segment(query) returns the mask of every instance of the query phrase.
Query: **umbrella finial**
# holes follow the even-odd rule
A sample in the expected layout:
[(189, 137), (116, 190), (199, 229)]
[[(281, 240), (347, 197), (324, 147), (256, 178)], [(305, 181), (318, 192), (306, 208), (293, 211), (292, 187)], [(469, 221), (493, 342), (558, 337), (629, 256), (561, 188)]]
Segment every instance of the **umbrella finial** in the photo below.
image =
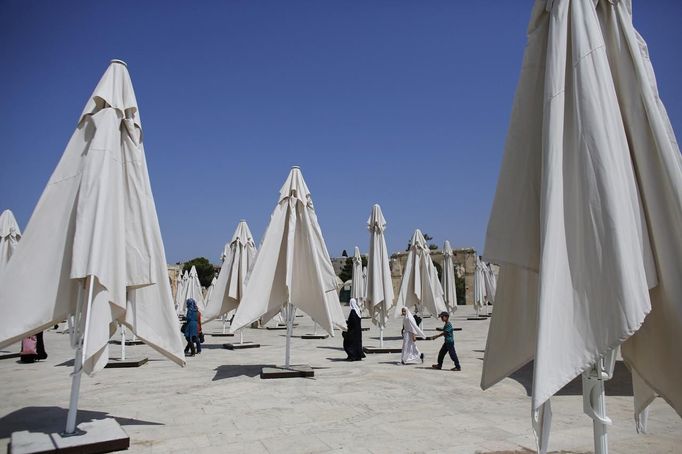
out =
[(113, 59), (109, 62), (113, 64), (116, 63), (118, 63), (123, 65), (127, 67), (127, 63), (125, 61), (118, 59)]

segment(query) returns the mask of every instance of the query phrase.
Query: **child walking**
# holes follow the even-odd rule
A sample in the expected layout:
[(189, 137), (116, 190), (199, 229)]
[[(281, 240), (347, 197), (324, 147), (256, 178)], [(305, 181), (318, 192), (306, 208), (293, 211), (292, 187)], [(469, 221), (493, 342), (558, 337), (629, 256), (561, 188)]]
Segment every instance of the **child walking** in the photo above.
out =
[(437, 369), (442, 369), (444, 357), (447, 351), (455, 366), (452, 370), (455, 371), (460, 371), (461, 367), (455, 350), (454, 341), (454, 330), (452, 325), (449, 321), (449, 312), (441, 312), (439, 316), (444, 325), (442, 332), (431, 339), (435, 339), (441, 336), (444, 336), (444, 342), (438, 354), (438, 363), (432, 365), (432, 368)]

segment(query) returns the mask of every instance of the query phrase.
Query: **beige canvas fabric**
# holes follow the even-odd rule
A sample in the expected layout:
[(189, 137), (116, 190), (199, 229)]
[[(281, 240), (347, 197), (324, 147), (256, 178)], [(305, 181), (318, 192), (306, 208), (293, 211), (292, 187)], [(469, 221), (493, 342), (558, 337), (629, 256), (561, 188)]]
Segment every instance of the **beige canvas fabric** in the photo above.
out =
[(21, 238), (21, 231), (15, 218), (11, 210), (4, 210), (0, 216), (0, 275), (2, 273), (17, 246), (19, 241)]
[(209, 321), (236, 309), (243, 297), (249, 273), (254, 264), (257, 252), (254, 240), (246, 221), (242, 220), (238, 225), (230, 241), (225, 247), (224, 261), (214, 288), (207, 302), (203, 317), (203, 321)]
[(83, 368), (89, 375), (103, 368), (108, 360), (108, 341), (120, 322), (146, 343), (174, 362), (184, 366), (183, 347), (169, 282), (164, 251), (146, 164), (140, 115), (129, 74), (124, 63), (113, 61), (88, 100), (78, 125), (44, 191), (25, 230), (22, 242), (0, 280), (0, 306), (5, 314), (0, 323), (0, 344), (7, 345), (68, 317), (74, 313), (79, 289), (89, 275), (94, 277), (94, 298), (89, 316), (90, 328), (84, 341)]
[(281, 311), (283, 305), (289, 302), (308, 315), (333, 337), (334, 327), (346, 330), (345, 318), (338, 299), (337, 280), (315, 212), (310, 192), (298, 167), (293, 167), (280, 192), (279, 201), (272, 214), (241, 302), (237, 308), (230, 330), (235, 331), (259, 319), (265, 323)]
[(413, 235), (401, 282), (400, 290), (394, 306), (394, 317), (400, 317), (403, 306), (411, 309), (417, 307), (419, 315), (423, 315), (425, 310), (431, 314), (436, 315), (447, 310), (441, 285), (438, 279), (437, 271), (430, 256), (430, 251), (421, 232), (418, 228)]
[[(485, 257), (500, 265), (495, 311), (489, 332), (481, 384), (484, 389), (493, 385), (531, 360), (535, 360), (532, 405), (538, 419), (549, 398), (608, 351), (622, 345), (623, 357), (634, 372), (637, 412), (643, 409), (657, 392), (682, 414), (682, 363), (679, 347), (682, 343), (682, 245), (678, 229), (682, 219), (682, 158), (660, 98), (644, 41), (632, 27), (631, 1), (577, 0), (536, 1), (528, 28), (528, 42), (514, 104), (500, 177), (486, 237)], [(546, 428), (536, 427), (539, 434), (546, 433)]]

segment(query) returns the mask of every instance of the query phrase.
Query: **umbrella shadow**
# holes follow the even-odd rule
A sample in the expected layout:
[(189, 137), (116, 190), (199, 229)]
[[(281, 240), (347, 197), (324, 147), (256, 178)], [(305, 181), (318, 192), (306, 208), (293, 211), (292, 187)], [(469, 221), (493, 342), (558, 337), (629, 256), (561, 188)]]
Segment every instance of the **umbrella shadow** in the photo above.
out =
[[(616, 361), (614, 372), (612, 379), (605, 381), (605, 395), (610, 396), (629, 397), (633, 396), (632, 379), (631, 373), (623, 361)], [(509, 376), (523, 386), (528, 396), (532, 396), (533, 369), (534, 363), (532, 361), (527, 364)], [(558, 391), (555, 395), (566, 396), (582, 396), (582, 381), (581, 376), (578, 376)]]
[[(23, 408), (8, 414), (0, 419), (0, 439), (5, 438), (9, 438), (13, 432), (26, 430), (36, 433), (44, 433), (48, 434), (63, 431), (65, 426), (68, 409), (54, 406), (45, 407), (34, 406)], [(77, 415), (77, 424), (79, 423), (109, 418), (113, 418), (121, 425), (164, 425), (164, 424), (156, 422), (114, 416), (105, 412), (84, 410), (79, 409)]]
[(377, 364), (385, 364), (397, 366), (402, 366), (401, 362), (399, 361), (382, 361)]
[(68, 360), (63, 362), (55, 365), (54, 367), (73, 367), (74, 365), (74, 359), (70, 359)]
[[(384, 336), (383, 339), (385, 341), (390, 341), (401, 340), (404, 338), (401, 336)], [(380, 340), (380, 337), (376, 336), (374, 336), (370, 338), (376, 340)]]
[(228, 365), (218, 366), (215, 370), (215, 375), (211, 381), (215, 381), (243, 376), (254, 378), (261, 375), (261, 370), (265, 367), (276, 367), (271, 364), (262, 364), (256, 365), (250, 364), (252, 365)]
[(345, 358), (332, 358), (329, 357), (325, 358), (329, 361), (334, 362), (352, 362), (350, 361), (349, 361)]
[(202, 350), (206, 349), (207, 350), (219, 349), (220, 350), (224, 349), (222, 342), (221, 344), (201, 344)]
[(321, 349), (325, 349), (342, 351), (345, 349), (342, 347), (324, 346), (318, 346), (315, 348)]

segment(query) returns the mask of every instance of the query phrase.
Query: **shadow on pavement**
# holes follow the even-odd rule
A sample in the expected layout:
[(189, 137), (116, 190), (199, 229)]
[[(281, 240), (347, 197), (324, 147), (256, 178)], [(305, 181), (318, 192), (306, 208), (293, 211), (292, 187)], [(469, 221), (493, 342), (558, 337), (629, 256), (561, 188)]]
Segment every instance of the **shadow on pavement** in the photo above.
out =
[[(0, 418), (0, 438), (9, 438), (13, 432), (27, 430), (31, 432), (44, 433), (48, 433), (60, 432), (64, 430), (67, 416), (68, 409), (54, 406), (46, 407), (33, 406), (20, 409)], [(84, 410), (79, 409), (77, 415), (77, 424), (84, 422), (109, 418), (113, 418), (121, 425), (164, 425), (161, 423), (113, 416), (105, 412)]]
[(316, 348), (322, 349), (337, 350), (342, 351), (345, 349), (342, 347), (324, 346), (318, 346)]
[[(613, 378), (605, 382), (605, 394), (608, 396), (633, 396), (632, 381), (632, 375), (623, 361), (616, 361)], [(518, 382), (524, 387), (528, 397), (532, 395), (533, 367), (533, 360), (509, 376), (509, 377)], [(582, 383), (581, 376), (578, 376), (557, 392), (556, 395), (573, 396), (577, 396), (582, 395)]]
[(263, 367), (276, 367), (271, 364), (261, 364), (259, 365), (228, 365), (218, 366), (215, 370), (215, 375), (211, 381), (214, 381), (245, 376), (253, 378), (259, 376)]

